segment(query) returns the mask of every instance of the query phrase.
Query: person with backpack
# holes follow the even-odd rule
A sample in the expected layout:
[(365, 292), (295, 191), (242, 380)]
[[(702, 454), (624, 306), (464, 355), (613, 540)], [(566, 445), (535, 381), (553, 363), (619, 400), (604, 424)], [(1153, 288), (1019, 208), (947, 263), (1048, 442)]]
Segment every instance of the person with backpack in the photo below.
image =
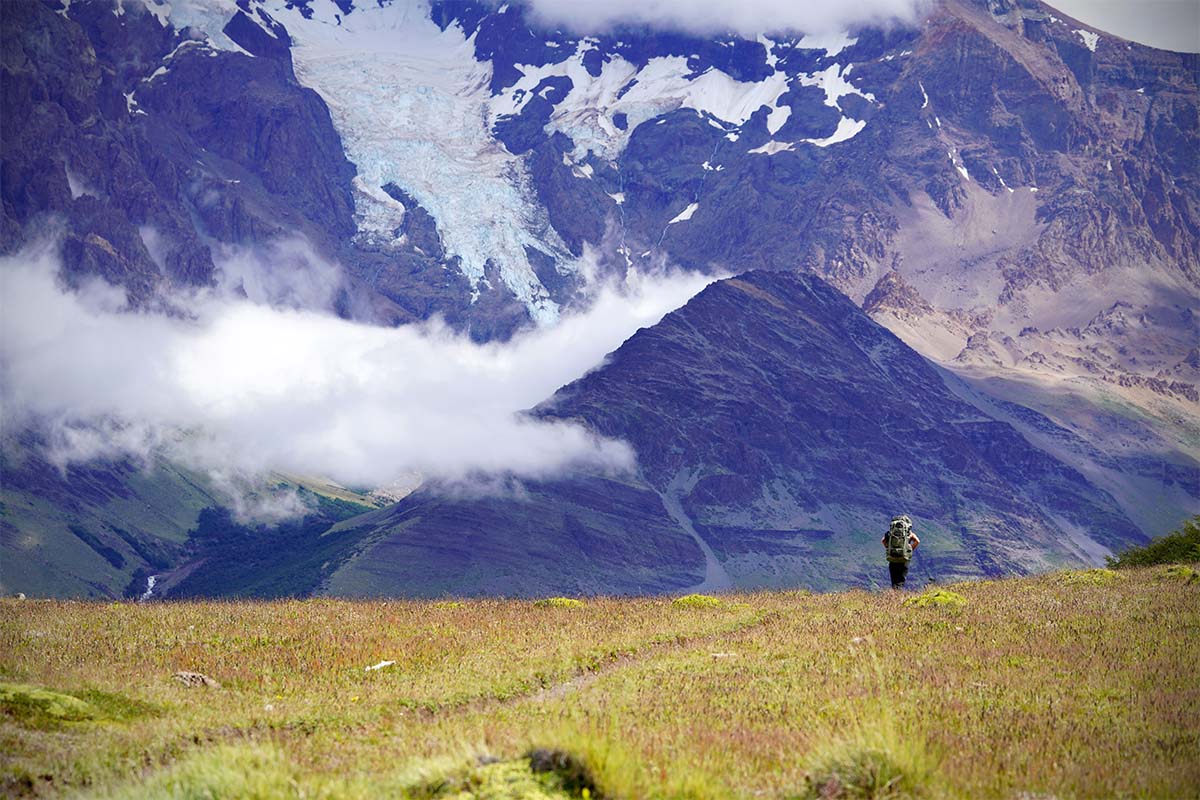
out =
[(903, 588), (912, 556), (920, 541), (912, 529), (911, 519), (906, 515), (894, 516), (888, 531), (882, 538), (882, 542), (887, 551), (892, 588), (898, 590)]

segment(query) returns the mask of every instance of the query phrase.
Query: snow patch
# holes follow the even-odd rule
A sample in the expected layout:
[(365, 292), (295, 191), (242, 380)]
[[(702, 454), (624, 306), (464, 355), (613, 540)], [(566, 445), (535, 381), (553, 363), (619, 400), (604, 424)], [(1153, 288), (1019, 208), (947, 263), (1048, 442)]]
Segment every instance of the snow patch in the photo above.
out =
[(134, 96), (134, 92), (123, 93), (126, 100), (127, 110), (130, 115), (148, 115), (145, 111), (140, 108)]
[[(772, 109), (774, 123), (782, 126), (791, 110), (776, 109), (777, 100), (788, 90), (788, 74), (778, 71), (758, 82), (742, 82), (715, 68), (693, 77), (686, 58), (678, 56), (653, 58), (641, 69), (617, 55), (604, 63), (598, 76), (591, 75), (583, 64), (584, 54), (595, 47), (595, 40), (583, 39), (575, 53), (560, 62), (540, 66), (516, 65), (523, 77), (491, 100), (490, 111), (493, 119), (521, 113), (542, 80), (549, 77), (568, 77), (573, 85), (565, 98), (556, 105), (546, 126), (547, 132), (559, 131), (571, 137), (575, 143), (574, 158), (582, 158), (590, 151), (607, 160), (613, 160), (623, 151), (634, 129), (643, 123), (680, 108), (689, 108), (708, 116), (715, 127), (726, 131), (726, 125), (742, 125), (763, 106)], [(625, 130), (618, 128), (612, 120), (617, 113), (626, 115)]]
[(608, 193), (608, 196), (613, 199), (616, 204), (621, 205), (625, 202), (625, 194), (622, 192), (617, 192), (615, 193)]
[(562, 163), (566, 166), (570, 167), (574, 176), (578, 178), (589, 179), (593, 177), (594, 171), (592, 166), (586, 163), (580, 164), (572, 160), (565, 151), (562, 156)]
[(748, 153), (753, 154), (760, 154), (773, 155), (780, 152), (790, 151), (794, 149), (794, 143), (781, 142), (772, 140), (759, 147), (749, 150)]
[(159, 20), (164, 26), (169, 24), (179, 31), (189, 27), (202, 34), (212, 46), (219, 49), (249, 54), (222, 32), (228, 21), (238, 12), (237, 0), (140, 0), (143, 6)]
[(867, 122), (846, 117), (842, 117), (834, 133), (828, 137), (821, 139), (805, 139), (804, 141), (819, 147), (827, 147), (853, 138), (865, 128)]
[(929, 105), (929, 99), (926, 92), (925, 88), (923, 87), (923, 83), (919, 81), (919, 87), (921, 91), (923, 99), (922, 106), (919, 108), (924, 109)]
[[(853, 68), (853, 64), (843, 67), (838, 64), (833, 64), (818, 73), (798, 75), (797, 80), (802, 85), (820, 87), (825, 94), (825, 105), (840, 110), (839, 99), (849, 95), (856, 95), (872, 102), (876, 102), (873, 94), (861, 91), (846, 79)], [(867, 122), (843, 116), (833, 134), (828, 137), (817, 139), (806, 139), (802, 141), (821, 147), (826, 147), (852, 138), (865, 128)]]
[(952, 164), (955, 168), (966, 180), (970, 180), (969, 174), (965, 166), (961, 162), (953, 149), (948, 151), (948, 155)]
[(668, 222), (668, 225), (690, 220), (700, 205), (694, 202), (687, 206), (684, 210)]
[(773, 135), (779, 131), (790, 117), (793, 109), (789, 106), (777, 106), (772, 108), (768, 115), (766, 123), (769, 135)]
[(766, 60), (767, 66), (774, 70), (778, 62), (778, 57), (774, 54), (773, 50), (775, 46), (775, 42), (763, 34), (759, 34), (755, 40), (763, 45), (766, 51)]
[(1012, 193), (1014, 190), (1008, 186), (1001, 175), (1000, 175), (995, 167), (991, 167), (992, 171), (999, 181), (1002, 187), (1006, 189), (1008, 192)]
[(797, 48), (823, 50), (830, 57), (837, 55), (847, 48), (857, 43), (857, 37), (850, 37), (846, 31), (821, 34), (806, 34), (797, 43)]
[(825, 105), (835, 108), (839, 108), (838, 101), (843, 97), (849, 95), (856, 95), (875, 103), (875, 97), (870, 93), (864, 93), (850, 83), (846, 78), (851, 72), (853, 65), (848, 65), (844, 68), (838, 64), (832, 64), (824, 70), (816, 73), (808, 74), (802, 74), (797, 77), (800, 84), (806, 86), (818, 86), (825, 92)]
[(1099, 34), (1081, 29), (1077, 29), (1073, 31), (1080, 37), (1084, 44), (1090, 51), (1095, 52), (1100, 38)]

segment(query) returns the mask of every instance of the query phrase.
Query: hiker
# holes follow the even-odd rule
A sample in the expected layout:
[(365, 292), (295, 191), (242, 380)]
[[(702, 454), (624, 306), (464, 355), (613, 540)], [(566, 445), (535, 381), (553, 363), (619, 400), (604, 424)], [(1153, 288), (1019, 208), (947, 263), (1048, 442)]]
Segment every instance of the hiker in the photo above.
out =
[(892, 588), (898, 590), (903, 588), (913, 552), (921, 542), (913, 531), (911, 519), (906, 515), (893, 517), (888, 531), (881, 540), (887, 551)]

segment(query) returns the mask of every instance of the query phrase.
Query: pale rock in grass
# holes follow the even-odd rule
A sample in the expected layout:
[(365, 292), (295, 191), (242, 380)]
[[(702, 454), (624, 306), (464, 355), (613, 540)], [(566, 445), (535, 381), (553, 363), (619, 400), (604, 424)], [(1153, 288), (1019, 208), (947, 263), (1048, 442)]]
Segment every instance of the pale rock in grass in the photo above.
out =
[(213, 688), (221, 688), (221, 684), (217, 681), (201, 673), (186, 671), (179, 671), (174, 674), (174, 678), (187, 687), (192, 688), (198, 687)]

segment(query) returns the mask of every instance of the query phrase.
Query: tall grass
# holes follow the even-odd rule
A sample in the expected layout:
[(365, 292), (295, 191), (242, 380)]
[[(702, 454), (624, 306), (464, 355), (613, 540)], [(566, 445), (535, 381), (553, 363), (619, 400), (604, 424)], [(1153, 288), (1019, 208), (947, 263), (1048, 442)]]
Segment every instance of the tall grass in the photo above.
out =
[(920, 734), (904, 730), (897, 717), (895, 706), (901, 700), (904, 687), (890, 680), (870, 637), (853, 644), (863, 644), (865, 653), (858, 666), (869, 668), (869, 673), (859, 679), (873, 680), (873, 703), (867, 708), (856, 706), (850, 710), (848, 722), (841, 731), (831, 730), (808, 754), (804, 790), (799, 797), (815, 800), (855, 799), (872, 800), (911, 800), (930, 796), (934, 791), (937, 764)]
[[(1200, 787), (1200, 636), (1200, 585), (1153, 570), (1125, 570), (1112, 582), (1068, 581), (1060, 575), (955, 585), (965, 604), (916, 606), (889, 592), (816, 595), (783, 592), (722, 596), (718, 606), (675, 605), (670, 599), (590, 599), (581, 608), (545, 609), (524, 601), (386, 602), (301, 601), (134, 604), (0, 601), (0, 683), (77, 698), (92, 710), (50, 722), (23, 714), (0, 698), (0, 795), (138, 797), (505, 797), (503, 786), (552, 798), (589, 794), (610, 798), (981, 797), (1189, 797)], [(532, 753), (557, 752), (589, 776), (586, 786), (559, 770), (537, 771)], [(223, 688), (185, 687), (171, 677), (178, 670), (202, 671)]]

